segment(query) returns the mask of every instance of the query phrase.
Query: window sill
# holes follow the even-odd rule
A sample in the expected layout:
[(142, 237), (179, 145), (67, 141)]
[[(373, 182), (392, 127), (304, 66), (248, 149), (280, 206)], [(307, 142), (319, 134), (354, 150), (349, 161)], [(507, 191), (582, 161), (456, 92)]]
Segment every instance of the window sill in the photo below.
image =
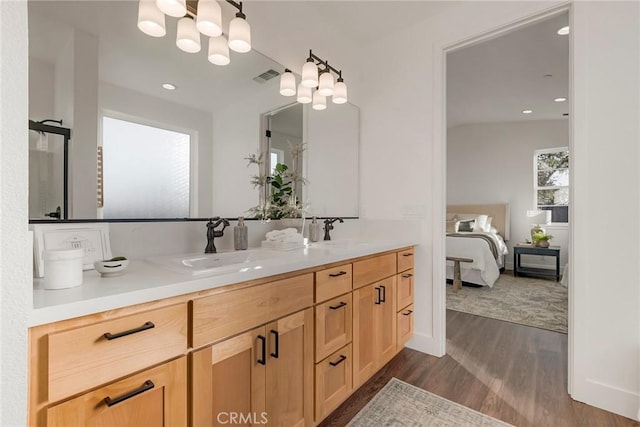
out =
[(542, 224), (541, 227), (547, 229), (568, 229), (569, 227), (569, 223), (553, 223), (551, 224)]

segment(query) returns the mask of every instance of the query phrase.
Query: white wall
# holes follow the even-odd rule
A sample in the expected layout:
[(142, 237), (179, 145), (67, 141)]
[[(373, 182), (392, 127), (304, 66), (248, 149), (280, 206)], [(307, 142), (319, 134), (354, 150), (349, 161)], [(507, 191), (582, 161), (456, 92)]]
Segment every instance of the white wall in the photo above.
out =
[[(513, 245), (530, 238), (531, 223), (526, 215), (526, 211), (534, 209), (533, 168), (533, 159), (534, 151), (539, 149), (569, 146), (569, 120), (538, 120), (536, 121), (460, 125), (447, 129), (447, 204), (509, 203), (511, 215), (510, 240), (508, 244), (510, 255), (513, 254)], [(561, 247), (560, 263), (563, 268), (568, 259), (568, 225), (542, 226), (553, 236), (552, 245)], [(555, 267), (555, 258), (528, 256), (522, 258), (523, 265), (538, 267)], [(506, 269), (513, 269), (513, 256), (506, 256)]]
[(29, 119), (36, 121), (47, 119), (55, 119), (54, 114), (54, 89), (55, 81), (54, 77), (55, 73), (53, 64), (32, 58), (29, 61)]
[(31, 306), (32, 293), (30, 237), (27, 230), (27, 211), (28, 155), (27, 146), (28, 132), (27, 79), (28, 75), (27, 14), (27, 1), (1, 1), (0, 6), (0, 37), (2, 44), (0, 51), (0, 426), (20, 426), (26, 424), (27, 364), (27, 313)]
[(99, 111), (103, 114), (126, 120), (136, 119), (143, 124), (161, 127), (190, 134), (195, 138), (195, 145), (192, 144), (191, 163), (193, 177), (191, 185), (195, 187), (195, 196), (197, 200), (197, 210), (191, 213), (191, 217), (208, 217), (216, 214), (214, 206), (212, 186), (221, 183), (213, 179), (213, 171), (211, 165), (213, 155), (212, 115), (207, 112), (198, 110), (165, 100), (104, 82), (99, 82)]
[[(572, 23), (574, 56), (573, 124), (575, 144), (572, 151), (573, 187), (573, 209), (571, 213), (574, 226), (572, 249), (574, 260), (571, 266), (573, 304), (570, 308), (574, 318), (573, 352), (575, 356), (573, 370), (574, 387), (571, 394), (577, 399), (637, 419), (640, 402), (640, 266), (640, 233), (638, 228), (626, 225), (640, 223), (640, 78), (640, 2), (589, 2), (575, 3)], [(608, 224), (606, 232), (598, 235), (598, 244), (593, 243), (593, 229), (601, 224)]]

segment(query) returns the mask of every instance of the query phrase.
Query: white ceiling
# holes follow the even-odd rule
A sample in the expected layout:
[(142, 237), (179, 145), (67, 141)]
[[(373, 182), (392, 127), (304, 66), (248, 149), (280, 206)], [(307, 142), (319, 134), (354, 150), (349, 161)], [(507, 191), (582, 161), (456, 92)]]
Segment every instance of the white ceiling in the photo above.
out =
[[(569, 101), (561, 103), (553, 102), (556, 97), (568, 97), (569, 37), (558, 35), (556, 30), (568, 24), (567, 13), (512, 32), (500, 37), (450, 53), (447, 57), (447, 127), (463, 124), (552, 119), (566, 119), (563, 113), (569, 113)], [(521, 114), (524, 109), (533, 109), (533, 114)]]

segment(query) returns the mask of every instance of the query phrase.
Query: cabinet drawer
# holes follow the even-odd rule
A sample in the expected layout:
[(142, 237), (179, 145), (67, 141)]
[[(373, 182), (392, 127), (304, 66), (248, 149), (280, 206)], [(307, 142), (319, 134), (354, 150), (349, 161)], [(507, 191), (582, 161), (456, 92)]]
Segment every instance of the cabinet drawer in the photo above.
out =
[(401, 273), (397, 277), (397, 288), (396, 311), (399, 311), (406, 307), (414, 302), (414, 278), (413, 274), (415, 270), (411, 269)]
[(121, 377), (185, 353), (187, 349), (187, 304), (179, 304), (129, 316), (118, 318), (48, 335), (48, 400), (52, 402)]
[(47, 409), (47, 427), (85, 426), (89, 427), (127, 425), (132, 426), (187, 426), (187, 371), (186, 356), (123, 379)]
[(392, 253), (391, 254), (383, 255), (370, 258), (360, 261), (353, 262), (353, 288), (355, 289), (371, 283), (373, 282), (396, 274), (396, 254)]
[(352, 295), (350, 293), (316, 306), (315, 317), (316, 356), (315, 360), (319, 361), (323, 359), (352, 340)]
[(397, 313), (397, 348), (398, 350), (402, 349), (407, 341), (411, 338), (413, 334), (414, 324), (414, 308), (413, 304), (412, 304)]
[(192, 301), (192, 346), (196, 348), (236, 334), (311, 306), (313, 302), (313, 272), (249, 288), (241, 289), (198, 299)]
[(406, 270), (414, 268), (414, 247), (406, 250), (398, 252), (397, 255), (397, 271), (402, 272)]
[(352, 346), (350, 344), (332, 354), (324, 360), (316, 365), (315, 370), (315, 394), (316, 404), (315, 421), (319, 422), (348, 397), (352, 390)]
[(315, 291), (315, 301), (316, 303), (325, 301), (348, 292), (352, 289), (352, 264), (346, 264), (340, 266), (319, 271), (315, 273), (316, 286)]

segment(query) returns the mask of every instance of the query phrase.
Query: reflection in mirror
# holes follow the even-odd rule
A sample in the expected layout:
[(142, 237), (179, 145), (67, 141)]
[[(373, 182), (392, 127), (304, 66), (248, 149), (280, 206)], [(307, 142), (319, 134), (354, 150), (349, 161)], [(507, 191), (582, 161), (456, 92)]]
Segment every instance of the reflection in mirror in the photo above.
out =
[[(136, 24), (138, 1), (62, 1), (29, 1), (29, 118), (35, 120), (50, 118), (62, 119), (72, 132), (69, 148), (69, 219), (85, 219), (144, 215), (140, 213), (120, 211), (109, 215), (97, 207), (98, 147), (103, 147), (105, 162), (112, 162), (104, 137), (103, 120), (107, 117), (189, 136), (189, 217), (238, 217), (256, 204), (257, 192), (250, 184), (251, 171), (246, 166), (245, 157), (260, 148), (260, 114), (280, 108), (285, 102), (278, 89), (278, 76), (285, 68), (256, 51), (242, 54), (231, 52), (231, 63), (226, 66), (215, 66), (207, 61), (206, 48), (198, 54), (185, 53), (175, 47), (176, 21), (167, 17), (167, 35), (160, 38), (150, 37), (138, 30)], [(327, 200), (318, 187), (311, 198), (314, 206), (332, 215), (348, 215), (331, 209), (331, 193)], [(127, 180), (132, 187), (143, 181), (158, 181), (147, 177), (147, 167), (158, 161), (145, 158), (139, 161), (137, 179)], [(308, 154), (315, 153), (319, 159), (333, 154), (325, 151), (326, 140), (333, 137), (327, 135), (316, 138), (321, 144), (311, 148), (313, 138), (307, 137)], [(221, 2), (225, 23), (236, 12), (231, 6)], [(143, 192), (155, 196), (167, 191), (164, 184)], [(145, 215), (167, 218), (185, 214), (159, 212)], [(172, 83), (176, 90), (165, 90), (163, 83)], [(34, 206), (32, 218), (42, 218)], [(109, 189), (105, 187), (104, 202), (109, 200)], [(357, 117), (352, 130), (358, 132)], [(329, 122), (327, 130), (337, 128)], [(39, 209), (51, 212), (51, 206)], [(342, 111), (344, 106), (330, 106)], [(342, 171), (337, 171), (338, 176), (347, 176)], [(350, 215), (357, 216), (357, 207)], [(111, 167), (105, 163), (105, 172)]]

